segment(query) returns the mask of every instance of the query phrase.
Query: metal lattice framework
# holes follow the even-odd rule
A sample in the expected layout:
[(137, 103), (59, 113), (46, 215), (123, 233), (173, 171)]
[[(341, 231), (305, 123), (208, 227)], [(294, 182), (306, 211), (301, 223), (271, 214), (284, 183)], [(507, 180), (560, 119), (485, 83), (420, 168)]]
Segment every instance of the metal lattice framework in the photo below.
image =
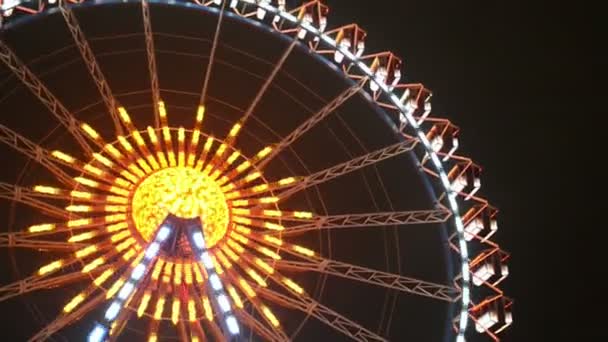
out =
[(447, 222), (452, 213), (449, 210), (443, 209), (431, 210), (392, 212), (369, 213), (363, 214), (354, 214), (323, 216), (317, 216), (314, 221), (290, 226), (287, 230), (282, 232), (283, 236), (290, 235), (295, 235), (310, 231), (322, 229), (335, 229), (361, 227), (382, 227), (392, 225), (411, 225)]
[[(238, 322), (269, 342), (290, 339), (267, 302), (298, 310), (357, 341), (382, 341), (386, 339), (315, 300), (296, 282), (279, 272), (313, 272), (441, 301), (458, 303), (460, 310), (453, 323), (456, 341), (464, 341), (469, 320), (474, 322), (476, 329), (499, 341), (498, 334), (512, 323), (512, 302), (498, 286), (508, 276), (508, 254), (489, 238), (497, 231), (497, 210), (479, 196), (481, 167), (468, 158), (457, 155), (459, 129), (448, 120), (431, 116), (430, 91), (419, 84), (401, 84), (402, 59), (389, 52), (365, 54), (366, 32), (355, 24), (328, 29), (328, 8), (319, 0), (309, 1), (290, 9), (282, 0), (178, 1), (200, 8), (214, 8), (218, 17), (193, 130), (170, 127), (159, 84), (149, 1), (140, 0), (155, 126), (140, 131), (131, 121), (128, 111), (118, 104), (70, 5), (90, 2), (84, 0), (17, 2), (0, 1), (0, 25), (10, 26), (15, 16), (41, 13), (57, 5), (113, 123), (118, 140), (107, 144), (91, 126), (78, 120), (1, 39), (0, 59), (72, 136), (88, 160), (82, 161), (61, 151), (49, 151), (7, 127), (0, 125), (0, 141), (46, 168), (63, 188), (37, 185), (31, 189), (0, 182), (0, 198), (24, 204), (62, 222), (37, 224), (24, 231), (0, 233), (0, 247), (62, 252), (67, 256), (40, 268), (36, 274), (0, 288), (0, 302), (31, 292), (94, 278), (91, 285), (67, 303), (60, 315), (30, 340), (42, 341), (110, 299), (130, 309), (110, 320), (111, 305), (106, 313), (106, 321), (116, 323), (105, 328), (111, 337), (118, 336), (133, 314), (150, 317), (149, 340), (157, 340), (160, 320), (172, 320), (182, 340), (222, 339), (235, 329), (213, 320), (225, 305), (233, 305)], [(425, 226), (446, 223), (449, 234), (449, 246), (460, 261), (460, 271), (451, 284), (440, 284), (333, 260), (292, 242), (288, 238), (315, 231), (342, 229), (378, 229), (389, 226)], [(327, 215), (278, 209), (278, 205), (296, 193), (407, 152), (416, 154), (421, 168), (434, 180), (438, 201), (436, 209)], [(246, 110), (224, 139), (217, 139), (201, 131), (224, 16), (237, 16), (266, 23), (270, 29), (291, 39)], [(238, 137), (294, 49), (302, 45), (334, 62), (353, 83), (278, 142), (249, 158), (234, 149)], [(400, 142), (307, 175), (267, 181), (261, 174), (271, 161), (354, 96), (368, 91), (370, 100), (389, 114)], [(150, 237), (150, 227), (137, 223), (137, 210), (153, 216), (146, 203), (137, 203), (138, 191), (153, 196), (158, 185), (183, 183), (204, 187), (206, 193), (217, 191), (216, 198), (195, 198), (220, 211), (229, 202), (232, 229), (221, 231), (223, 217), (204, 217), (197, 209), (180, 203), (169, 212), (202, 217), (206, 244), (201, 260), (175, 262), (151, 255), (156, 240)], [(147, 286), (129, 287), (143, 261), (150, 259), (147, 270), (139, 276)], [(164, 314), (165, 299), (172, 302), (169, 316)], [(284, 292), (268, 288), (269, 281), (278, 285)], [(98, 330), (93, 330), (89, 338), (96, 341)], [(183, 259), (187, 252), (174, 250)], [(65, 267), (79, 265), (77, 272)], [(57, 201), (63, 201), (67, 207), (56, 206)], [(473, 257), (469, 250), (482, 251)], [(135, 218), (127, 221), (127, 212)], [(157, 183), (144, 186), (151, 179)]]

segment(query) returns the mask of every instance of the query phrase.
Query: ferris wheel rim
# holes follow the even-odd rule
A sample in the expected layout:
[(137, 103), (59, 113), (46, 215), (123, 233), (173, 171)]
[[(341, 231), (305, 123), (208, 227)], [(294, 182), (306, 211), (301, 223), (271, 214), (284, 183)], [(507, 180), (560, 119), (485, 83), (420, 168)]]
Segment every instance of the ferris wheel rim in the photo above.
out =
[[(470, 261), (465, 229), (457, 200), (458, 192), (453, 189), (446, 172), (444, 165), (433, 148), (425, 133), (419, 126), (413, 114), (413, 110), (407, 107), (390, 86), (378, 81), (370, 68), (356, 56), (349, 51), (338, 46), (332, 39), (319, 29), (310, 24), (299, 20), (291, 14), (280, 10), (270, 5), (270, 1), (264, 1), (252, 3), (248, 1), (239, 0), (238, 3), (245, 3), (250, 6), (256, 6), (295, 25), (300, 29), (315, 36), (325, 43), (332, 45), (335, 50), (341, 52), (345, 58), (352, 62), (355, 67), (369, 78), (369, 82), (374, 83), (382, 94), (386, 95), (392, 104), (399, 112), (399, 120), (407, 123), (408, 127), (413, 129), (416, 137), (422, 145), (432, 165), (436, 169), (440, 184), (443, 188), (449, 205), (448, 209), (453, 213), (451, 220), (456, 229), (456, 235), (458, 242), (458, 250), (461, 261), (461, 275), (459, 279), (461, 283), (460, 310), (456, 340), (463, 341), (469, 317), (469, 309), (471, 290), (471, 277), (469, 265)], [(210, 9), (217, 13), (221, 11), (210, 6), (211, 0), (206, 4), (197, 4), (157, 0), (151, 0), (149, 3), (175, 5), (182, 5), (188, 7)], [(91, 2), (86, 2), (81, 6), (106, 4), (140, 2), (132, 0), (123, 1), (109, 0), (102, 0)], [(259, 27), (265, 27), (273, 31), (270, 26), (248, 18), (243, 18)], [(315, 52), (316, 56), (332, 65), (326, 58)], [(393, 125), (394, 133), (401, 134), (400, 129)], [(236, 17), (240, 17), (227, 11), (220, 12)], [(383, 111), (386, 117), (390, 116), (387, 112)], [(282, 36), (290, 37), (280, 32)]]
[[(226, 9), (224, 12), (230, 19), (240, 21), (248, 24), (261, 31), (272, 34), (285, 42), (296, 41), (298, 40), (275, 29), (268, 25), (265, 25), (251, 18), (247, 18), (231, 12)], [(326, 67), (342, 77), (342, 79), (350, 85), (354, 85), (356, 82), (348, 78), (340, 68), (335, 65), (332, 61), (309, 49), (307, 49), (305, 45), (298, 42), (296, 48), (321, 63)], [(27, 25), (29, 21), (41, 19), (47, 16), (59, 13), (59, 7), (53, 7), (33, 15), (21, 17), (6, 24), (0, 29), (0, 33), (5, 30), (14, 30), (23, 25)], [(207, 5), (201, 5), (188, 2), (182, 2), (167, 0), (148, 0), (147, 2), (151, 4), (173, 6), (206, 12), (217, 15), (223, 10)], [(84, 1), (80, 3), (70, 3), (69, 8), (89, 8), (101, 6), (105, 6), (131, 4), (139, 4), (142, 0), (96, 0), (92, 1)], [(369, 93), (363, 91), (359, 93), (365, 100), (373, 106), (374, 110), (386, 123), (388, 127), (392, 130), (396, 137), (402, 138), (396, 127), (391, 121), (390, 116), (387, 112), (372, 101)], [(299, 26), (310, 33), (315, 33), (314, 27)], [(358, 67), (365, 64), (354, 64)], [(246, 3), (249, 5), (257, 5), (259, 4)], [(434, 196), (433, 192), (429, 191), (430, 195)], [(350, 59), (347, 53), (345, 58)], [(275, 8), (277, 14), (281, 13)], [(269, 5), (267, 9), (273, 8)], [(412, 154), (413, 150), (408, 153)]]

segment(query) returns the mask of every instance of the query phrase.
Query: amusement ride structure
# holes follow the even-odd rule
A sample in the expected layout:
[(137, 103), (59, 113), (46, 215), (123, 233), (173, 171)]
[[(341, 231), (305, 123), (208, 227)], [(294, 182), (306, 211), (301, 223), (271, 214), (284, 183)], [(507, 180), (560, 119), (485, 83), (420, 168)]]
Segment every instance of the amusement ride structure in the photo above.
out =
[(403, 82), (402, 59), (390, 52), (369, 53), (366, 32), (356, 24), (332, 27), (328, 7), (320, 0), (298, 3), (281, 0), (126, 0), (120, 1), (0, 0), (0, 137), (4, 150), (0, 195), (7, 220), (0, 242), (8, 251), (6, 283), (0, 287), (0, 306), (24, 302), (31, 315), (31, 342), (63, 336), (91, 341), (136, 340), (226, 341), (255, 340), (463, 340), (486, 336), (495, 341), (512, 322), (512, 302), (498, 286), (508, 276), (508, 254), (490, 239), (497, 231), (497, 209), (479, 195), (482, 168), (470, 159), (459, 155), (459, 127), (431, 113), (431, 92), (420, 84)]

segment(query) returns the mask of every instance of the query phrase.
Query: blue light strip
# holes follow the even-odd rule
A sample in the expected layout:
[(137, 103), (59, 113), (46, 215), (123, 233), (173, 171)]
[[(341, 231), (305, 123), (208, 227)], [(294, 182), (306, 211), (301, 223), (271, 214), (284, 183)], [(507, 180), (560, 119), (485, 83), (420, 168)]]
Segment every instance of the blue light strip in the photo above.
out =
[(232, 309), (231, 305), (220, 278), (218, 276), (212, 259), (208, 252), (202, 231), (202, 226), (198, 224), (195, 226), (191, 226), (189, 236), (192, 248), (205, 269), (208, 276), (208, 287), (211, 295), (209, 296), (222, 320), (225, 328), (233, 339), (240, 334), (239, 324)]
[(151, 242), (144, 253), (144, 257), (137, 266), (134, 267), (127, 282), (121, 288), (114, 299), (104, 313), (104, 317), (102, 323), (96, 323), (94, 329), (88, 334), (87, 342), (101, 342), (105, 340), (109, 332), (109, 328), (119, 315), (128, 299), (132, 294), (151, 267), (160, 250), (160, 247), (172, 233), (173, 229), (171, 224), (165, 221), (161, 226), (156, 235), (152, 243)]

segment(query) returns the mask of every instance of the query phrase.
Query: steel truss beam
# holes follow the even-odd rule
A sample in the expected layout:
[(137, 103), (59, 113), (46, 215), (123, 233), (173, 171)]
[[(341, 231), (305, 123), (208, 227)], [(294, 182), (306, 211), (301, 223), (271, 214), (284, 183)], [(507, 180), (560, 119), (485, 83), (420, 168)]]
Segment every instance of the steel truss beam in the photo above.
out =
[[(83, 273), (79, 270), (66, 273), (52, 277), (50, 277), (51, 273), (44, 275), (34, 275), (24, 279), (0, 287), (0, 303), (13, 297), (40, 290), (53, 288), (62, 285), (80, 280), (84, 278), (89, 278), (91, 274), (96, 274), (114, 265), (110, 264), (108, 265), (101, 266), (88, 273)], [(71, 259), (73, 260), (63, 265), (62, 269), (75, 263), (80, 259)]]
[(360, 91), (366, 83), (367, 79), (363, 79), (363, 80), (339, 94), (338, 96), (309, 118), (286, 137), (276, 146), (273, 149), (269, 155), (260, 161), (257, 167), (262, 168), (266, 165), (283, 150), (293, 143), (308, 131), (314, 127), (327, 116), (332, 113), (345, 102)]
[(156, 127), (160, 127), (160, 116), (158, 106), (160, 100), (160, 93), (158, 77), (155, 54), (154, 40), (151, 22), (149, 5), (148, 0), (141, 0), (142, 8), (142, 14), (144, 27), (148, 67), (150, 77), (152, 94), (154, 104), (155, 122)]
[(452, 215), (451, 211), (442, 208), (435, 210), (409, 211), (356, 214), (321, 216), (315, 216), (314, 221), (288, 227), (283, 231), (269, 231), (266, 233), (273, 234), (281, 233), (284, 236), (296, 235), (313, 230), (328, 229), (335, 229), (359, 227), (376, 227), (392, 225), (409, 225), (439, 223), (446, 222)]
[(259, 321), (253, 317), (244, 309), (239, 309), (234, 311), (238, 317), (240, 322), (242, 322), (248, 326), (253, 330), (261, 337), (266, 341), (273, 342), (285, 342), (286, 340), (281, 339), (276, 336), (277, 334)]
[(311, 315), (323, 323), (344, 334), (357, 341), (387, 341), (386, 339), (374, 333), (325, 306), (305, 295), (297, 296), (290, 296), (279, 293), (266, 288), (258, 287), (257, 289), (260, 294), (275, 302), (284, 306), (298, 310)]
[[(253, 113), (259, 102), (282, 67), (292, 51), (297, 44), (298, 40), (297, 39), (293, 39), (289, 46), (283, 53), (283, 54), (274, 67), (271, 73), (268, 78), (267, 78), (243, 116), (240, 120), (240, 123), (243, 125), (249, 118)], [(230, 137), (232, 140), (236, 137)]]
[(278, 197), (283, 200), (300, 191), (357, 170), (411, 150), (416, 146), (418, 140), (411, 138), (406, 140), (372, 152), (326, 169), (305, 177), (300, 180), (291, 187), (279, 193)]
[(226, 1), (224, 1), (219, 11), (218, 20), (214, 34), (212, 46), (210, 52), (209, 60), (206, 72), (199, 102), (200, 105), (206, 105), (207, 94), (210, 78), (213, 69), (213, 65), (219, 40), (219, 36), (221, 31), (221, 25), (223, 21), (224, 14), (226, 3)]
[[(251, 305), (251, 310), (248, 311), (246, 308), (236, 309), (235, 313), (239, 318), (240, 321), (242, 321), (252, 329), (256, 331), (256, 333), (266, 341), (288, 341), (289, 339), (281, 327), (273, 328), (270, 329), (261, 322), (249, 315), (254, 312), (254, 308), (266, 322), (270, 324), (263, 314), (260, 308), (260, 301), (256, 298), (247, 298), (247, 300)], [(242, 289), (238, 279), (238, 273), (232, 268), (226, 270), (228, 276), (231, 282)]]
[(105, 300), (105, 292), (102, 292), (77, 309), (69, 313), (63, 313), (52, 322), (42, 329), (34, 336), (27, 341), (30, 342), (46, 341), (56, 332), (68, 325), (72, 324), (85, 315), (85, 314), (94, 309)]
[(39, 199), (41, 197), (45, 197), (27, 188), (16, 186), (12, 184), (4, 183), (0, 182), (0, 197), (12, 201), (21, 203), (40, 210), (48, 215), (62, 219), (66, 219), (78, 217), (78, 216), (66, 211), (62, 208), (57, 207)]
[(458, 289), (445, 285), (437, 284), (417, 279), (391, 273), (376, 270), (342, 262), (315, 256), (308, 257), (294, 253), (292, 250), (281, 248), (286, 251), (303, 259), (305, 261), (279, 260), (275, 262), (277, 267), (290, 270), (301, 271), (310, 271), (317, 272), (354, 280), (420, 296), (427, 297), (449, 302), (454, 302), (460, 297), (460, 293)]
[(40, 250), (70, 252), (76, 250), (85, 246), (85, 245), (77, 243), (72, 243), (64, 241), (48, 240), (42, 240), (25, 236), (26, 234), (19, 232), (14, 233), (0, 233), (0, 248), (6, 247), (11, 248), (24, 248)]
[(86, 154), (91, 155), (93, 151), (87, 141), (87, 139), (79, 127), (79, 122), (68, 110), (50, 91), (13, 52), (10, 47), (0, 40), (0, 58), (32, 93), (40, 100), (55, 117), (71, 134)]
[(104, 76), (92, 50), (83, 32), (80, 27), (79, 23), (71, 8), (67, 4), (66, 0), (59, 0), (59, 9), (63, 16), (67, 26), (70, 31), (74, 41), (79, 50), (84, 62), (100, 93), (114, 124), (117, 132), (121, 135), (123, 134), (121, 123), (117, 110), (117, 102), (113, 95), (109, 85)]
[(60, 164), (52, 157), (51, 157), (49, 152), (37, 144), (17, 133), (11, 129), (5, 126), (0, 124), (0, 142), (1, 142), (11, 147), (15, 150), (30, 158), (46, 168), (65, 184), (70, 185), (74, 183), (71, 177), (58, 166)]

